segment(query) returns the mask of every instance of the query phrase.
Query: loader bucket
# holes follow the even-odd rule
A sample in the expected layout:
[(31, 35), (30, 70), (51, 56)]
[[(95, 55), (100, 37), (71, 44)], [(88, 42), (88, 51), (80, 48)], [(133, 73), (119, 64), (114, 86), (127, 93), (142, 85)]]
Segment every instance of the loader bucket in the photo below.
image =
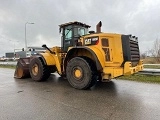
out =
[(28, 58), (21, 58), (18, 60), (14, 75), (14, 78), (18, 78), (18, 79), (30, 77), (29, 68), (29, 66), (31, 58), (30, 57)]

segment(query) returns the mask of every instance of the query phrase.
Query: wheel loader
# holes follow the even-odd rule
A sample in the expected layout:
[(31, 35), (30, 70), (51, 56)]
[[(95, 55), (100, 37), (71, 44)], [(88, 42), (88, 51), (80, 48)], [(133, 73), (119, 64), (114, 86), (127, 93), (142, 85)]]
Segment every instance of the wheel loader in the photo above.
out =
[(41, 45), (46, 49), (46, 51), (37, 55), (32, 56), (28, 58), (21, 58), (18, 60), (14, 76), (16, 78), (21, 78), (30, 77), (36, 81), (44, 81), (48, 79), (51, 73), (57, 72), (61, 77), (66, 77), (71, 86), (77, 89), (86, 89), (91, 87), (96, 84), (97, 81), (105, 82), (117, 77), (125, 75), (130, 75), (135, 73), (143, 69), (143, 62), (140, 58), (140, 55), (138, 41), (138, 37), (131, 35), (132, 34), (127, 35), (111, 33), (105, 33), (101, 31), (102, 22), (100, 21), (96, 26), (96, 31), (89, 31), (90, 26), (81, 22), (75, 21), (59, 25), (59, 30), (62, 35), (61, 38), (61, 47), (54, 46), (56, 47), (49, 48), (45, 45)]

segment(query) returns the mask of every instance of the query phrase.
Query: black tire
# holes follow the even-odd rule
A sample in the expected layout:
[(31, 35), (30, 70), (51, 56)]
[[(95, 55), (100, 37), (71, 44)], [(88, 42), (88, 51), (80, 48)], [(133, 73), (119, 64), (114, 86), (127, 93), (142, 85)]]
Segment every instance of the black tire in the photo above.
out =
[(48, 79), (50, 75), (50, 72), (46, 65), (44, 65), (42, 61), (41, 62), (40, 58), (35, 58), (31, 60), (29, 68), (29, 71), (32, 79), (36, 81), (44, 81)]
[[(93, 63), (89, 58), (85, 57), (74, 57), (76, 58), (72, 58), (67, 65), (66, 72), (67, 78), (69, 82), (74, 88), (79, 89), (86, 89), (92, 87), (96, 82), (95, 83), (96, 79), (95, 72), (93, 68), (94, 67), (90, 65)], [(80, 72), (77, 72), (78, 71)]]
[(81, 58), (85, 59), (88, 63), (91, 68), (92, 72), (92, 79), (91, 83), (90, 83), (88, 88), (89, 88), (93, 86), (97, 83), (98, 78), (98, 74), (96, 66), (92, 59), (89, 58), (85, 56), (81, 56)]

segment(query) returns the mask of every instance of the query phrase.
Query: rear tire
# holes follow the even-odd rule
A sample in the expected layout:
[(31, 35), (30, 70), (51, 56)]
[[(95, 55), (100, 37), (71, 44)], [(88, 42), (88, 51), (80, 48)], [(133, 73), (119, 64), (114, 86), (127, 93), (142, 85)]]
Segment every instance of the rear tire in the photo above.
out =
[(32, 79), (36, 81), (44, 81), (48, 79), (50, 75), (50, 72), (47, 66), (43, 64), (43, 62), (39, 59), (41, 58), (35, 58), (31, 60), (29, 68), (29, 71)]
[(85, 57), (74, 57), (76, 58), (72, 58), (67, 65), (66, 72), (67, 78), (69, 82), (74, 88), (79, 89), (86, 89), (91, 87), (97, 82), (95, 82), (96, 80), (95, 71), (93, 70), (93, 66), (90, 65), (94, 62), (89, 58)]

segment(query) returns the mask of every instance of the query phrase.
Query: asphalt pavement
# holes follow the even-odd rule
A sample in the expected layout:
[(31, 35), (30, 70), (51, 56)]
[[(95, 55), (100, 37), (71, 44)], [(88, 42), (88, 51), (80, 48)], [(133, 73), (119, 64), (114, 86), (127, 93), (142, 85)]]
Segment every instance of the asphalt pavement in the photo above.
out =
[(71, 87), (67, 81), (67, 80), (61, 78), (56, 74), (51, 75), (48, 81), (44, 82), (36, 82), (30, 79), (14, 79), (13, 77), (14, 73), (13, 69), (0, 68), (0, 120), (160, 120), (160, 84), (156, 84), (136, 82), (124, 80), (112, 80), (112, 82), (103, 83), (99, 83), (95, 86), (88, 90), (77, 90)]

